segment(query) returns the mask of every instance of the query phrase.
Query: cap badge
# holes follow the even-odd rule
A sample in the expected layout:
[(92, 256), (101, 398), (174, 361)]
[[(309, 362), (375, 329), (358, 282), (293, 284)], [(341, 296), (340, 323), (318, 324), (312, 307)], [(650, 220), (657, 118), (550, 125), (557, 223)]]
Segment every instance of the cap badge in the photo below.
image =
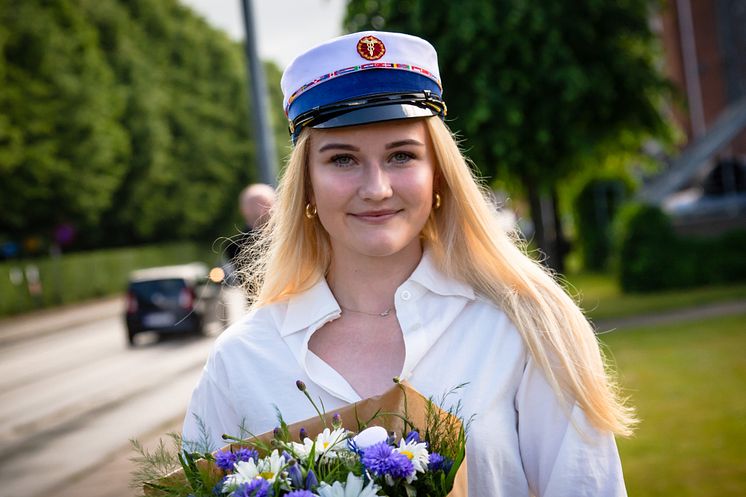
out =
[(365, 36), (358, 41), (357, 46), (357, 51), (360, 56), (367, 60), (378, 60), (385, 54), (386, 50), (385, 46), (381, 40), (373, 36)]

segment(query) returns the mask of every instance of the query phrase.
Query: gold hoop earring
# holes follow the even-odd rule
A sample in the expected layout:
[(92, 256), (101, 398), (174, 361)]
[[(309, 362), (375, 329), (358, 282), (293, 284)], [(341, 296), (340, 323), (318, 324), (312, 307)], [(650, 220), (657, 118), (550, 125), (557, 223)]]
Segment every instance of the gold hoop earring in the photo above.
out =
[(317, 209), (316, 206), (311, 204), (312, 203), (308, 203), (305, 207), (305, 215), (308, 219), (312, 219), (316, 217), (317, 213)]
[(433, 208), (436, 210), (440, 208), (441, 204), (441, 197), (438, 192), (434, 194), (434, 199)]

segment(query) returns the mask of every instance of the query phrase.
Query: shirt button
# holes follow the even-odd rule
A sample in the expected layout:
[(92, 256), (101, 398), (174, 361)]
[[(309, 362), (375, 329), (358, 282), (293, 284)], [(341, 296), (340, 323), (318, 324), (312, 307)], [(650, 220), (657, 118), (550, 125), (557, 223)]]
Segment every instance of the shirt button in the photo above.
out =
[(411, 294), (410, 292), (405, 290), (405, 291), (402, 292), (401, 296), (402, 300), (406, 301), (410, 299), (411, 298)]

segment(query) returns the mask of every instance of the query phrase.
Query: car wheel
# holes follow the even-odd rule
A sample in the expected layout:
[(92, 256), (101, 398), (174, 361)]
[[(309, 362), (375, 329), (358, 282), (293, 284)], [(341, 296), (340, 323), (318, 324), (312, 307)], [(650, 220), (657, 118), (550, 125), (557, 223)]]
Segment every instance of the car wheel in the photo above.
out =
[(132, 330), (128, 329), (127, 334), (128, 342), (127, 342), (129, 347), (134, 347), (136, 346), (135, 339), (136, 332)]

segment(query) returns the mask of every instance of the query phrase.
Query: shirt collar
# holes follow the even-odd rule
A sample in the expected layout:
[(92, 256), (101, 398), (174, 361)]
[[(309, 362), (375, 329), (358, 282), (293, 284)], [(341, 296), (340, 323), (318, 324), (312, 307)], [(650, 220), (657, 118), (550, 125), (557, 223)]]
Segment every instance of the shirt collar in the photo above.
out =
[[(306, 329), (314, 324), (340, 314), (341, 310), (324, 277), (322, 277), (309, 289), (301, 293), (289, 297), (285, 318), (280, 332), (283, 337)], [(415, 283), (421, 286), (426, 290), (442, 296), (460, 296), (472, 300), (476, 299), (473, 288), (469, 285), (443, 274), (437, 267), (429, 250), (425, 249), (419, 264), (407, 280)]]

